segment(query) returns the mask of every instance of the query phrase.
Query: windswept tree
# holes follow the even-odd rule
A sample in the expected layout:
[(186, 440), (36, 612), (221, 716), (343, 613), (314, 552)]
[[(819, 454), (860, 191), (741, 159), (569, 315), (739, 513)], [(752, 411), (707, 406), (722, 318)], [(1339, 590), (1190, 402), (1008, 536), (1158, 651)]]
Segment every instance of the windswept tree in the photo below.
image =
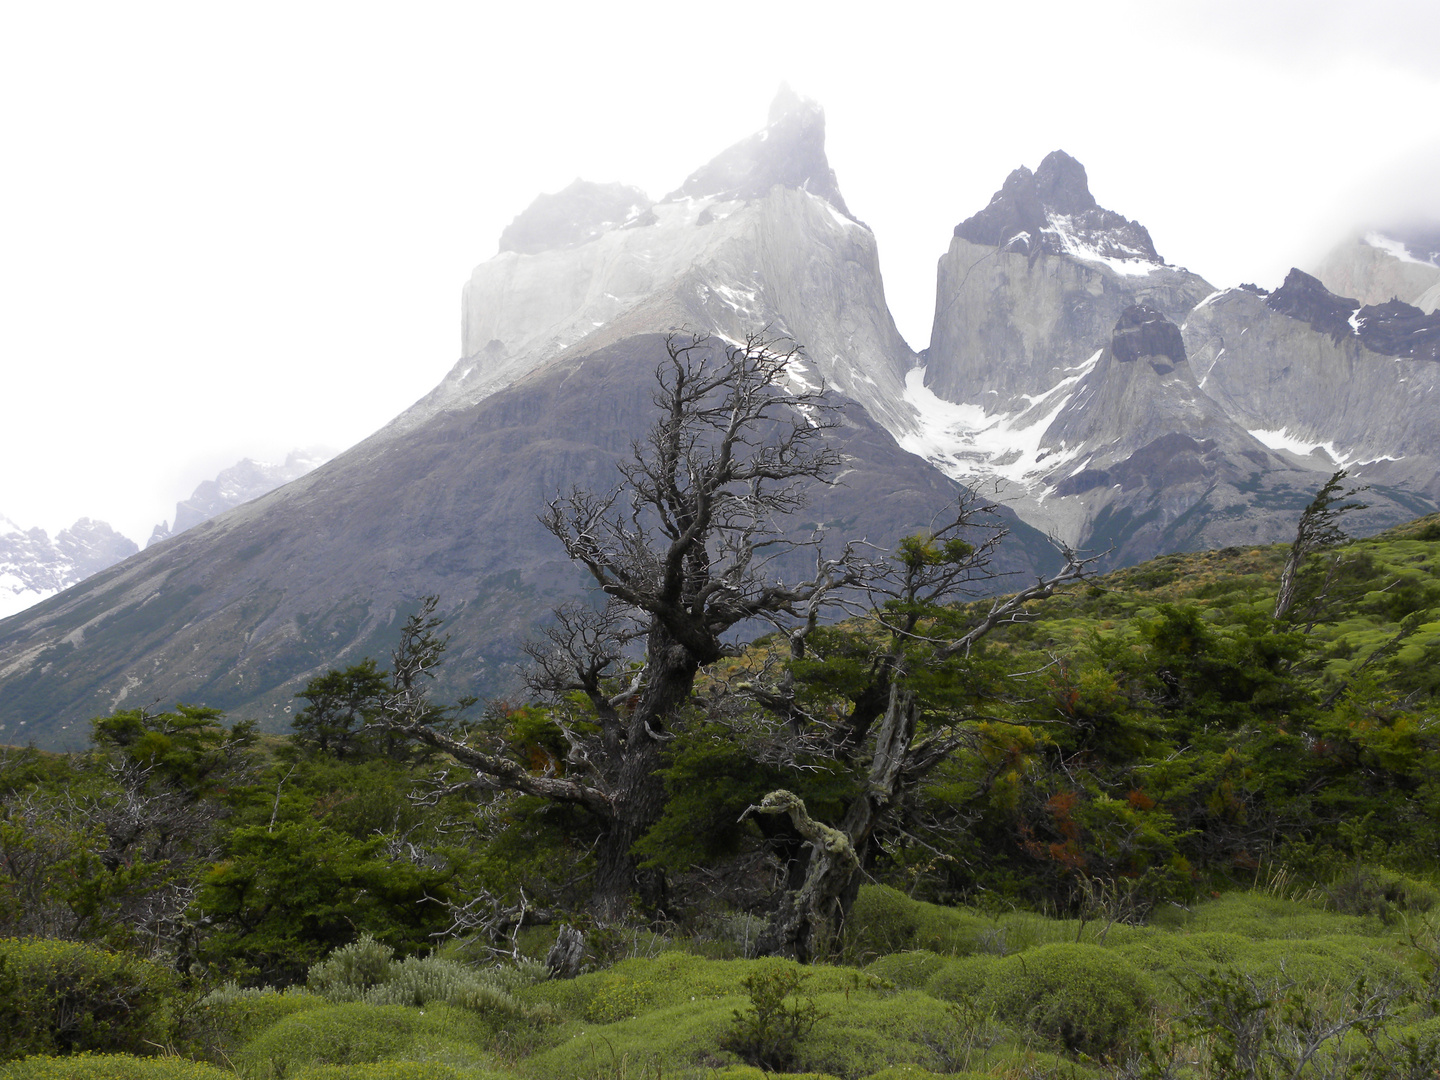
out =
[[(538, 774), (493, 740), (456, 738), (417, 721), (422, 695), (400, 696), (389, 712), (392, 727), (452, 754), (486, 784), (582, 806), (600, 826), (592, 906), (601, 917), (619, 917), (637, 894), (651, 907), (663, 901), (663, 882), (639, 871), (631, 848), (664, 808), (665, 791), (659, 773), (663, 745), (683, 732), (697, 673), (729, 653), (726, 634), (747, 620), (813, 621), (821, 604), (863, 577), (862, 561), (849, 546), (826, 558), (818, 536), (801, 542), (785, 537), (782, 520), (804, 504), (806, 487), (830, 480), (841, 459), (830, 437), (833, 408), (821, 390), (791, 376), (799, 352), (761, 334), (736, 345), (700, 336), (667, 338), (665, 359), (655, 371), (657, 421), (619, 465), (620, 481), (606, 493), (576, 490), (552, 500), (540, 518), (611, 603), (603, 612), (574, 607), (563, 611), (543, 644), (531, 650), (536, 663), (531, 687), (560, 705), (552, 714), (566, 746), (563, 764)], [(804, 580), (781, 580), (777, 564), (795, 565), (809, 547)], [(644, 641), (639, 663), (630, 661), (627, 641)]]
[[(1348, 471), (1342, 468), (1333, 474), (1303, 511), (1298, 523), (1296, 535), (1282, 570), (1273, 616), (1278, 623), (1288, 617), (1301, 595), (1304, 575), (1302, 571), (1310, 555), (1347, 544), (1350, 539), (1340, 526), (1340, 518), (1351, 511), (1367, 509), (1367, 504), (1353, 500), (1365, 487), (1344, 487)], [(1331, 562), (1326, 571), (1312, 586), (1306, 610), (1314, 617), (1324, 605), (1339, 562), (1338, 558)], [(1312, 616), (1309, 621), (1312, 628), (1315, 620)]]

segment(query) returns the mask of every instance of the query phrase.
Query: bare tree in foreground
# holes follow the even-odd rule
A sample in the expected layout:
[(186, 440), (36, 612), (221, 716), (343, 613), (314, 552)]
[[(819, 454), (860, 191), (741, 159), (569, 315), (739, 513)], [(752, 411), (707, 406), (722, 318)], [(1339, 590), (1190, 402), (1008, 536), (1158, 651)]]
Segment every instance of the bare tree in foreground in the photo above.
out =
[[(620, 465), (621, 481), (605, 494), (578, 490), (552, 500), (540, 518), (610, 601), (601, 611), (576, 604), (561, 610), (542, 643), (531, 647), (531, 688), (549, 699), (564, 755), (541, 768), (482, 736), (459, 737), (429, 722), (422, 673), (444, 650), (433, 619), (413, 618), (395, 658), (396, 696), (387, 708), (391, 727), (447, 752), (474, 772), (483, 785), (580, 806), (600, 827), (591, 908), (604, 920), (622, 917), (637, 894), (652, 911), (664, 902), (662, 879), (639, 868), (631, 849), (665, 810), (662, 749), (700, 715), (692, 698), (698, 672), (733, 652), (726, 633), (748, 620), (767, 620), (785, 635), (792, 663), (804, 658), (825, 610), (849, 598), (879, 619), (889, 644), (876, 655), (868, 683), (839, 722), (807, 715), (787, 666), (777, 680), (757, 679), (742, 692), (777, 721), (791, 741), (842, 762), (864, 785), (835, 828), (815, 822), (794, 794), (777, 790), (752, 811), (789, 815), (788, 827), (811, 854), (797, 871), (763, 945), (767, 950), (807, 958), (824, 952), (853, 895), (872, 835), (893, 807), (966, 738), (957, 723), (922, 727), (915, 696), (905, 683), (922, 640), (927, 663), (944, 664), (1084, 571), (1086, 561), (1065, 550), (1065, 566), (958, 629), (936, 611), (993, 580), (990, 560), (1005, 534), (993, 508), (967, 497), (950, 523), (902, 543), (894, 559), (878, 560), (852, 544), (827, 558), (817, 536), (801, 542), (784, 536), (781, 520), (802, 506), (807, 486), (829, 482), (841, 459), (830, 438), (833, 409), (822, 390), (790, 376), (799, 354), (757, 334), (740, 344), (671, 336), (656, 374), (656, 423)], [(781, 578), (803, 558), (808, 569), (800, 581)], [(632, 662), (626, 644), (643, 640), (643, 661)]]
[[(832, 409), (821, 390), (788, 377), (799, 351), (754, 334), (741, 344), (671, 336), (656, 374), (658, 420), (619, 466), (622, 482), (605, 494), (575, 490), (550, 502), (540, 519), (611, 601), (603, 612), (574, 606), (563, 611), (543, 644), (530, 650), (536, 665), (531, 687), (559, 702), (578, 692), (589, 705), (580, 715), (555, 714), (568, 746), (564, 765), (538, 774), (497, 749), (483, 749), (420, 721), (422, 694), (392, 703), (390, 725), (449, 753), (491, 785), (577, 805), (591, 814), (601, 826), (592, 906), (604, 919), (622, 916), (636, 893), (651, 906), (661, 902), (660, 883), (639, 872), (630, 848), (661, 813), (665, 795), (659, 772), (663, 744), (680, 733), (697, 672), (728, 653), (723, 638), (737, 624), (753, 619), (804, 619), (838, 589), (860, 581), (860, 562), (849, 548), (825, 559), (816, 538), (803, 544), (783, 537), (779, 520), (803, 505), (806, 486), (829, 480), (840, 458), (829, 442)], [(807, 579), (787, 584), (773, 570), (778, 559), (808, 545), (814, 550)], [(629, 664), (624, 647), (626, 636), (644, 639), (643, 664)]]

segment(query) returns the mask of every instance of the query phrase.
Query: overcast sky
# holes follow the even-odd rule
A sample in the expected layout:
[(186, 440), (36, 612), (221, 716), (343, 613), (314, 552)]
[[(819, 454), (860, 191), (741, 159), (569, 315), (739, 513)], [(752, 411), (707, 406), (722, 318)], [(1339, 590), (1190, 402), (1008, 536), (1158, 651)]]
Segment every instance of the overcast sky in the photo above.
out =
[(956, 223), (982, 207), (1010, 170), (1062, 147), (1085, 164), (1099, 202), (1148, 226), (1160, 254), (1220, 284), (1278, 284), (1290, 264), (1307, 265), (1359, 221), (1418, 214), (1440, 219), (1440, 11), (1434, 0), (1384, 3), (1028, 3), (1023, 5), (790, 3), (656, 4), (265, 3), (56, 2), (0, 7), (0, 515), (53, 533), (83, 515), (105, 519), (140, 542), (197, 483), (244, 456), (276, 459), (292, 446), (353, 444), (429, 390), (459, 357), (459, 291), (472, 266), (493, 256), (501, 229), (539, 193), (556, 191), (576, 178), (633, 183), (658, 198), (726, 146), (759, 128), (781, 80), (826, 106), (829, 156), (851, 210), (875, 229), (891, 308), (912, 347), (928, 342), (936, 265)]

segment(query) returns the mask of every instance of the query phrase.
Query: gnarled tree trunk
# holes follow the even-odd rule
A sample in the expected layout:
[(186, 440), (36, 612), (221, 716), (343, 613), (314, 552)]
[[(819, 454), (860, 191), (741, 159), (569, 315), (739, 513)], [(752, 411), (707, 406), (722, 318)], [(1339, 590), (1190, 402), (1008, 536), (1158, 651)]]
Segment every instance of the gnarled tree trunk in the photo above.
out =
[(804, 882), (798, 889), (787, 891), (757, 944), (762, 953), (788, 956), (804, 963), (830, 955), (858, 891), (860, 873), (877, 823), (902, 791), (906, 764), (916, 731), (917, 714), (915, 696), (892, 683), (886, 709), (876, 733), (876, 749), (868, 772), (866, 790), (851, 803), (838, 829), (813, 821), (799, 796), (783, 790), (773, 792), (746, 813), (787, 813), (795, 829), (805, 837), (811, 848)]

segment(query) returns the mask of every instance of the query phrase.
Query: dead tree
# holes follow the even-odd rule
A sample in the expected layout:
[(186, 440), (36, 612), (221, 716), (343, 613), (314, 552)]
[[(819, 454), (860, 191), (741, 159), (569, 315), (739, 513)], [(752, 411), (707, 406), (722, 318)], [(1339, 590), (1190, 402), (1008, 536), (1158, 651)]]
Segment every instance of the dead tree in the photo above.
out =
[[(620, 918), (637, 894), (652, 908), (661, 902), (663, 883), (638, 871), (630, 848), (660, 816), (665, 795), (659, 772), (664, 742), (681, 734), (697, 672), (728, 654), (725, 634), (750, 619), (801, 621), (837, 591), (861, 580), (860, 561), (850, 547), (826, 558), (817, 538), (798, 542), (785, 536), (780, 521), (804, 504), (807, 486), (828, 481), (841, 460), (829, 438), (832, 408), (821, 389), (790, 377), (799, 351), (756, 334), (737, 345), (700, 336), (666, 339), (666, 357), (655, 370), (657, 420), (619, 467), (621, 481), (607, 493), (574, 490), (551, 501), (540, 519), (612, 603), (603, 613), (575, 607), (562, 612), (547, 641), (530, 652), (537, 664), (531, 686), (559, 702), (578, 691), (589, 704), (583, 717), (554, 712), (568, 745), (564, 767), (539, 774), (493, 745), (486, 748), (419, 722), (420, 703), (397, 700), (389, 722), (455, 757), (490, 785), (581, 806), (600, 826), (592, 907), (601, 918)], [(812, 572), (802, 581), (786, 584), (774, 571), (777, 559), (813, 547)], [(643, 641), (643, 657), (632, 665), (623, 644), (627, 635)]]

